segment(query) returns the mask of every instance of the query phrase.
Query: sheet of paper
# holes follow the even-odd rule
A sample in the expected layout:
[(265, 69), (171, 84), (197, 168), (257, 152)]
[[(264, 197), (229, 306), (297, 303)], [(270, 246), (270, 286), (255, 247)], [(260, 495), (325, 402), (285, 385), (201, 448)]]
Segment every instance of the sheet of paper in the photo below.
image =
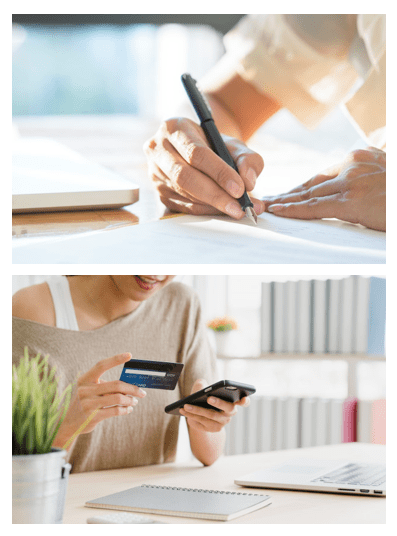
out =
[(227, 217), (183, 216), (120, 228), (115, 230), (90, 233), (71, 237), (13, 247), (13, 263), (125, 263), (138, 264), (142, 263), (181, 264), (235, 264), (336, 263), (351, 264), (360, 263), (377, 264), (386, 262), (386, 234), (335, 220), (305, 221), (281, 218), (267, 213), (259, 217), (257, 227), (245, 219), (238, 222)]

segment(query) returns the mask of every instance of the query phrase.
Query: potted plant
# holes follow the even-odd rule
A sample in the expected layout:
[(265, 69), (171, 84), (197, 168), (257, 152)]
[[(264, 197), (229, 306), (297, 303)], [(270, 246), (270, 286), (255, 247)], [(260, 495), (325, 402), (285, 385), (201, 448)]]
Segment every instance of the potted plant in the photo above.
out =
[(39, 354), (33, 358), (29, 358), (28, 349), (24, 348), (24, 356), (17, 366), (13, 365), (12, 378), (12, 460), (13, 482), (13, 523), (62, 523), (64, 503), (67, 479), (71, 466), (65, 463), (66, 450), (51, 447), (55, 437), (69, 407), (72, 385), (68, 385), (61, 395), (58, 391), (58, 380), (55, 376), (56, 369), (48, 365), (48, 356), (43, 357)]
[(238, 328), (236, 321), (232, 318), (227, 316), (215, 318), (207, 323), (207, 327), (208, 327), (213, 331), (215, 335), (216, 347), (218, 355), (227, 355), (227, 348), (228, 338), (227, 333), (233, 330), (237, 330)]

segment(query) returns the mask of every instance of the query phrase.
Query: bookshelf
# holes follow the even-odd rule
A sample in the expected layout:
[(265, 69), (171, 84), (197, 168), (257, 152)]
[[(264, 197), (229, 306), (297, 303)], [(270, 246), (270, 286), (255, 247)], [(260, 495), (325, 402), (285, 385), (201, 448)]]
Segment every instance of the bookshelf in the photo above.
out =
[(339, 360), (347, 362), (347, 397), (357, 397), (358, 390), (357, 379), (357, 368), (358, 364), (364, 361), (369, 362), (386, 362), (385, 355), (371, 355), (363, 353), (348, 354), (334, 353), (286, 353), (266, 352), (257, 356), (235, 357), (225, 355), (217, 354), (217, 358), (223, 362), (225, 373), (227, 373), (227, 363), (235, 359), (247, 361), (278, 360)]

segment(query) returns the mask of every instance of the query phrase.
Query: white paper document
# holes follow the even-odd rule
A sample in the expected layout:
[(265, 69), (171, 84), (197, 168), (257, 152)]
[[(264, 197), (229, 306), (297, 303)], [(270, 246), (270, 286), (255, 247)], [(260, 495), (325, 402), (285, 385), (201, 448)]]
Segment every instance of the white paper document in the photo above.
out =
[(109, 231), (102, 231), (49, 240), (34, 244), (18, 245), (18, 240), (14, 240), (13, 263), (105, 263), (218, 264), (300, 264), (333, 263), (354, 264), (358, 263), (377, 264), (386, 263), (386, 233), (365, 229), (359, 226), (334, 220), (322, 220), (308, 221), (288, 219), (266, 213), (258, 216), (258, 225), (255, 226), (246, 219), (235, 221), (228, 217), (196, 216), (187, 215), (125, 227)]

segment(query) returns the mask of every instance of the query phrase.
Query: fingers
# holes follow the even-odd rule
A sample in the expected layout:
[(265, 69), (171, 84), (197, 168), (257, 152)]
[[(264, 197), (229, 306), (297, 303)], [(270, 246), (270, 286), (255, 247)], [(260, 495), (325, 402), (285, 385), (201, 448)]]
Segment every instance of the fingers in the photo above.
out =
[(233, 415), (238, 412), (237, 411), (237, 410), (234, 403), (226, 401), (216, 397), (211, 396), (207, 400), (209, 404), (228, 414)]
[(244, 407), (248, 407), (250, 404), (250, 398), (248, 397), (243, 397), (242, 399), (237, 402), (236, 401), (236, 405), (239, 405)]
[[(172, 210), (201, 214), (208, 213), (225, 213), (237, 220), (245, 216), (237, 199), (243, 195), (245, 189), (251, 191), (255, 185), (256, 179), (263, 168), (263, 161), (261, 157), (238, 140), (224, 137), (231, 154), (239, 169), (238, 173), (213, 152), (209, 145), (201, 128), (195, 122), (182, 118), (165, 121), (155, 136), (145, 144), (144, 149), (149, 161), (149, 168), (158, 190), (161, 182), (181, 197), (172, 196), (163, 186), (160, 199)], [(153, 164), (157, 167), (160, 173), (153, 172)]]
[(94, 393), (98, 396), (114, 393), (118, 393), (126, 395), (135, 396), (139, 398), (143, 398), (146, 396), (146, 392), (137, 386), (119, 380), (113, 381), (105, 382), (98, 384), (83, 386), (86, 390)]
[[(206, 174), (192, 165), (183, 158), (180, 155), (171, 144), (167, 144), (167, 150), (158, 151), (155, 157), (155, 162), (165, 175), (169, 178), (172, 188), (180, 195), (191, 198), (198, 199), (203, 203), (211, 206), (224, 213), (236, 219), (240, 219), (245, 216), (236, 198), (240, 197), (244, 191), (243, 181), (241, 180), (236, 172), (207, 147), (203, 148), (207, 155), (211, 155), (210, 162), (213, 166), (211, 177)], [(197, 161), (201, 160), (206, 161), (206, 156), (196, 156)], [(236, 177), (240, 179), (238, 183), (235, 179)], [(218, 184), (223, 184), (223, 188)], [(189, 160), (193, 161), (192, 156)], [(206, 169), (208, 164), (203, 167)]]
[[(268, 210), (269, 206), (276, 203), (289, 202), (303, 200), (320, 195), (328, 195), (328, 193), (334, 193), (337, 191), (336, 186), (337, 182), (332, 182), (338, 175), (340, 171), (340, 166), (334, 168), (313, 177), (304, 183), (292, 189), (288, 192), (277, 196), (266, 196), (262, 198), (262, 201), (264, 206), (264, 210)], [(323, 188), (316, 189), (315, 187), (319, 187), (323, 184)]]
[(125, 395), (118, 393), (112, 393), (114, 394), (105, 395), (96, 397), (96, 402), (99, 408), (105, 408), (113, 406), (136, 406), (138, 403), (138, 399), (130, 395)]
[(295, 203), (309, 200), (313, 198), (330, 196), (339, 192), (340, 190), (340, 182), (338, 178), (334, 178), (321, 182), (316, 185), (309, 186), (306, 188), (302, 188), (294, 192), (292, 191), (286, 194), (273, 198), (271, 204), (268, 204), (267, 209), (272, 213), (272, 206), (276, 203)]
[(132, 357), (130, 353), (124, 353), (108, 358), (104, 359), (95, 364), (89, 371), (81, 376), (78, 380), (78, 384), (82, 384), (86, 383), (91, 382), (97, 383), (102, 375), (108, 370), (116, 366), (123, 364), (131, 359)]
[[(339, 193), (326, 197), (314, 198), (300, 202), (281, 204), (275, 204), (268, 207), (268, 210), (278, 216), (300, 219), (311, 219), (332, 218), (345, 219), (344, 208), (345, 201), (341, 195)], [(350, 218), (351, 223), (358, 223)]]
[(264, 164), (263, 158), (257, 153), (248, 148), (246, 145), (239, 140), (227, 136), (223, 136), (228, 149), (239, 170), (239, 174), (243, 180), (247, 191), (252, 191), (255, 187), (257, 178), (263, 170)]
[(113, 407), (103, 408), (99, 410), (97, 415), (98, 421), (104, 420), (111, 417), (125, 415), (129, 414), (133, 411), (133, 407), (131, 406), (115, 406)]
[(180, 409), (180, 413), (191, 421), (200, 424), (206, 430), (212, 432), (216, 432), (221, 430), (226, 424), (230, 422), (232, 415), (228, 415), (221, 412), (214, 410), (203, 408), (197, 406), (185, 405), (183, 409)]
[(208, 386), (208, 382), (204, 379), (197, 379), (194, 383), (191, 390), (191, 394), (192, 394)]

